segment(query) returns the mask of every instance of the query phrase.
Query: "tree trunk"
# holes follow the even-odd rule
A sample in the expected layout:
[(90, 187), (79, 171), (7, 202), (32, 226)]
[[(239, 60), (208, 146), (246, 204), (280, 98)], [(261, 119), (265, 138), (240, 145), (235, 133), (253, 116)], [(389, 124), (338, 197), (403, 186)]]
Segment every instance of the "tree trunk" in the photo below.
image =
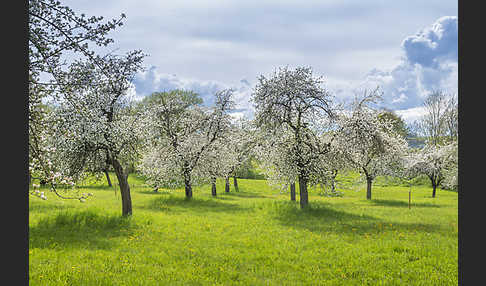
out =
[(216, 187), (216, 178), (212, 178), (211, 181), (211, 188), (212, 196), (216, 197), (217, 196)]
[(333, 170), (333, 173), (331, 179), (331, 192), (334, 193), (335, 193), (335, 178), (337, 177), (338, 171), (339, 170)]
[(307, 183), (307, 179), (304, 177), (303, 176), (299, 176), (299, 185), (300, 201), (300, 205), (301, 209), (306, 208), (308, 205), (308, 196)]
[(184, 161), (183, 166), (183, 170), (182, 168), (183, 173), (185, 188), (185, 198), (187, 199), (191, 199), (193, 194), (192, 189), (191, 175), (192, 169), (187, 161)]
[(225, 180), (225, 192), (229, 192), (230, 190), (230, 188), (229, 177), (226, 177)]
[(367, 192), (366, 196), (367, 200), (371, 200), (371, 192), (372, 182), (372, 178), (368, 177), (367, 178)]
[(112, 187), (112, 185), (109, 175), (107, 168), (106, 170), (105, 168), (104, 172), (106, 176), (109, 188), (110, 187)]
[(292, 182), (290, 185), (290, 195), (291, 201), (296, 201), (295, 183), (296, 182)]
[(123, 168), (117, 159), (113, 159), (112, 162), (113, 167), (119, 183), (122, 201), (122, 215), (124, 216), (128, 216), (132, 215), (132, 205), (130, 193), (130, 188), (127, 179), (128, 175), (125, 175)]
[(239, 192), (237, 191), (239, 191), (238, 186), (237, 179), (236, 175), (234, 176), (233, 177), (235, 191)]
[(437, 183), (434, 176), (432, 175), (433, 176), (429, 176), (429, 178), (431, 181), (431, 183), (433, 190), (432, 194), (432, 198), (435, 198), (436, 192), (436, 188), (438, 184)]
[(185, 189), (185, 195), (186, 199), (191, 199), (192, 197), (192, 186), (191, 181), (190, 174), (186, 174), (184, 175)]

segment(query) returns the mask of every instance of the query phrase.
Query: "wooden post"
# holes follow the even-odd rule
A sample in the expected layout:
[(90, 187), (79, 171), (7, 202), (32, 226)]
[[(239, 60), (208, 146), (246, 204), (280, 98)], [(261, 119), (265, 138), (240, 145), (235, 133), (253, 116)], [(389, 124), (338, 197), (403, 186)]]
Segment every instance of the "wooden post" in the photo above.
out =
[(409, 193), (409, 209), (411, 209), (411, 188), (410, 186)]

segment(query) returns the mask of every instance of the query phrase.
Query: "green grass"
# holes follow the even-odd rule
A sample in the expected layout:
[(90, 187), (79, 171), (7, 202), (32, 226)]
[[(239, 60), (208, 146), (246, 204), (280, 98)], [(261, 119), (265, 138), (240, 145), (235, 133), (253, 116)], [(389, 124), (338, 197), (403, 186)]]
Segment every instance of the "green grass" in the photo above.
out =
[(344, 197), (331, 198), (319, 196), (317, 189), (310, 189), (310, 208), (302, 211), (297, 203), (289, 202), (289, 194), (273, 190), (262, 180), (238, 180), (240, 192), (224, 193), (224, 182), (218, 182), (218, 198), (211, 198), (209, 186), (195, 188), (193, 200), (185, 200), (183, 190), (153, 192), (141, 179), (131, 175), (129, 179), (132, 193), (133, 217), (121, 218), (121, 198), (114, 188), (108, 188), (104, 181), (84, 187), (82, 192), (88, 191), (95, 194), (85, 202), (58, 199), (49, 192), (47, 202), (32, 196), (29, 201), (29, 285), (458, 285), (458, 236), (457, 193), (438, 189), (437, 198), (431, 198), (431, 188), (425, 185), (412, 187), (412, 209), (408, 208), (408, 187), (398, 185), (388, 186), (379, 180), (373, 187), (373, 200), (367, 202), (364, 185), (354, 184), (356, 175), (339, 176)]

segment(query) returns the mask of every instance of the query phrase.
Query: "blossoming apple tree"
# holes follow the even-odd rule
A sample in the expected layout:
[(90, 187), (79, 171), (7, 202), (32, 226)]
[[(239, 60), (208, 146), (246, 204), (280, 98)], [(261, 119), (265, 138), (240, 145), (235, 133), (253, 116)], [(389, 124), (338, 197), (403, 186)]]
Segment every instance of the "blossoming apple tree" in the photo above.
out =
[[(207, 178), (204, 171), (203, 159), (211, 149), (212, 145), (217, 143), (229, 125), (229, 119), (228, 111), (232, 108), (233, 102), (231, 98), (233, 91), (229, 89), (220, 91), (215, 94), (216, 99), (213, 107), (208, 108), (201, 106), (196, 99), (198, 95), (190, 91), (175, 90), (168, 92), (153, 93), (154, 102), (144, 115), (145, 126), (142, 130), (147, 133), (147, 139), (140, 166), (140, 170), (155, 187), (161, 186), (177, 187), (183, 184), (185, 188), (185, 196), (189, 199), (193, 197), (192, 185)], [(211, 166), (206, 164), (207, 168)]]
[[(286, 152), (285, 158), (278, 168), (292, 168), (286, 174), (295, 173), (299, 183), (300, 205), (304, 209), (308, 204), (308, 192), (307, 187), (313, 168), (318, 166), (319, 157), (329, 151), (329, 143), (323, 144), (319, 136), (319, 122), (324, 119), (333, 117), (332, 102), (332, 95), (322, 86), (324, 78), (314, 76), (311, 67), (298, 67), (294, 70), (284, 67), (275, 72), (270, 78), (260, 75), (252, 97), (255, 108), (255, 121), (258, 127), (273, 132), (278, 136), (271, 136), (276, 141), (280, 141), (278, 145), (285, 146), (277, 152)], [(277, 139), (280, 136), (285, 136), (285, 139)]]
[(411, 152), (406, 158), (406, 165), (405, 170), (410, 177), (421, 175), (426, 175), (430, 180), (432, 188), (432, 197), (436, 198), (436, 190), (446, 178), (446, 182), (452, 187), (457, 187), (457, 143), (454, 142), (446, 145), (438, 145), (428, 144), (421, 149), (415, 152)]
[(55, 107), (56, 124), (54, 126), (53, 140), (61, 160), (67, 166), (63, 169), (76, 177), (88, 170), (103, 170), (99, 167), (107, 162), (112, 165), (117, 178), (120, 189), (122, 202), (122, 215), (132, 215), (132, 207), (130, 189), (127, 179), (128, 175), (127, 168), (128, 162), (135, 160), (140, 141), (137, 133), (139, 116), (131, 112), (133, 103), (129, 93), (134, 75), (142, 69), (141, 65), (144, 55), (141, 51), (132, 51), (123, 56), (110, 54), (103, 57), (96, 56), (93, 61), (74, 61), (66, 78), (78, 87), (67, 92)]
[[(29, 0), (28, 15), (28, 36), (29, 58), (28, 65), (29, 101), (29, 182), (32, 175), (51, 185), (51, 190), (60, 197), (84, 200), (85, 196), (72, 194), (68, 196), (60, 195), (55, 186), (75, 184), (75, 178), (71, 178), (65, 170), (57, 150), (53, 145), (54, 120), (51, 107), (47, 104), (48, 100), (62, 100), (66, 94), (71, 93), (81, 84), (85, 85), (90, 83), (71, 81), (73, 76), (70, 72), (70, 63), (73, 59), (94, 61), (96, 57), (93, 46), (104, 47), (114, 41), (106, 35), (111, 31), (122, 25), (125, 15), (121, 14), (120, 18), (104, 22), (102, 17), (88, 17), (83, 14), (78, 14), (68, 7), (55, 0)], [(36, 189), (33, 194), (40, 193)]]
[(342, 154), (353, 168), (362, 174), (366, 180), (367, 184), (367, 191), (366, 198), (371, 200), (372, 181), (379, 175), (396, 175), (400, 170), (401, 158), (406, 151), (407, 142), (394, 129), (392, 123), (379, 117), (378, 111), (370, 106), (372, 103), (376, 103), (381, 97), (378, 88), (370, 92), (365, 91), (363, 97), (354, 101), (351, 107), (351, 114), (344, 112), (340, 114), (339, 123), (341, 131), (336, 141), (336, 146), (340, 148)]

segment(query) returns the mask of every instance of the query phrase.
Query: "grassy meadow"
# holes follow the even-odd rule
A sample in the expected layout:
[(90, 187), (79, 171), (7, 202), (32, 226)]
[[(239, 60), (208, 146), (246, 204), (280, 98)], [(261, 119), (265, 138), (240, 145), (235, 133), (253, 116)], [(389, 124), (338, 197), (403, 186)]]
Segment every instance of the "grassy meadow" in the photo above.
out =
[[(63, 200), (48, 192), (48, 201), (29, 196), (29, 285), (458, 285), (458, 193), (438, 189), (436, 198), (431, 198), (431, 187), (425, 184), (412, 186), (412, 206), (408, 207), (408, 187), (379, 179), (373, 184), (372, 201), (366, 200), (365, 184), (353, 184), (357, 177), (352, 174), (338, 177), (344, 197), (327, 197), (319, 195), (319, 190), (311, 188), (309, 196), (310, 209), (300, 210), (298, 202), (289, 201), (289, 194), (270, 188), (264, 180), (238, 180), (239, 192), (224, 193), (224, 182), (218, 182), (218, 198), (211, 197), (210, 186), (195, 187), (193, 200), (185, 201), (183, 189), (170, 191), (161, 189), (157, 194), (134, 174), (129, 177), (133, 207), (133, 217), (121, 218), (121, 198), (116, 186), (109, 188), (105, 180), (84, 184), (81, 191), (94, 193), (84, 204), (74, 200)], [(116, 178), (112, 173), (112, 181), (116, 184)]]

